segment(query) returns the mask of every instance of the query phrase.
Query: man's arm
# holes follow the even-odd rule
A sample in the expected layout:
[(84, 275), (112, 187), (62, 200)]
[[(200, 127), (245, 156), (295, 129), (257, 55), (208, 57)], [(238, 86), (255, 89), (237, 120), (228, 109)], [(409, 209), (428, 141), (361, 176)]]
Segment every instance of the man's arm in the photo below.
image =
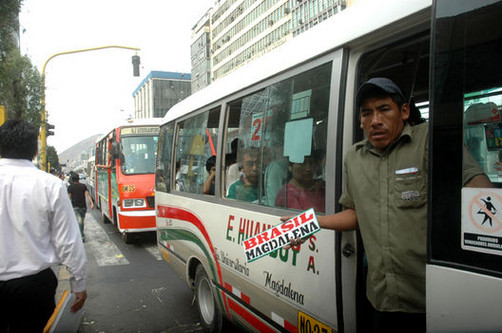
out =
[(85, 194), (89, 201), (91, 206), (91, 210), (95, 209), (94, 208), (94, 205), (91, 197), (89, 191), (87, 191), (86, 189)]
[[(317, 216), (318, 221), (321, 228), (333, 230), (338, 231), (351, 231), (356, 229), (357, 225), (357, 215), (354, 209), (345, 208), (344, 210), (338, 213), (334, 214), (321, 216)], [(301, 244), (305, 242), (307, 238), (302, 239), (291, 239), (291, 244), (286, 246), (286, 249), (292, 246), (296, 246)], [(280, 218), (283, 223), (288, 220), (293, 216), (284, 216)]]
[(318, 222), (322, 228), (334, 230), (339, 231), (348, 231), (355, 230), (357, 226), (357, 215), (355, 210), (347, 208), (338, 213), (329, 215), (318, 216)]
[(478, 188), (492, 188), (496, 187), (493, 184), (485, 174), (480, 174), (471, 178), (465, 185), (465, 187)]
[(51, 221), (52, 233), (51, 240), (62, 263), (66, 266), (71, 275), (70, 281), (71, 291), (78, 297), (72, 306), (72, 311), (76, 311), (82, 307), (86, 299), (86, 277), (87, 259), (80, 232), (76, 218), (69, 197), (65, 194), (66, 190), (65, 186), (61, 183), (53, 192), (51, 209), (54, 213)]

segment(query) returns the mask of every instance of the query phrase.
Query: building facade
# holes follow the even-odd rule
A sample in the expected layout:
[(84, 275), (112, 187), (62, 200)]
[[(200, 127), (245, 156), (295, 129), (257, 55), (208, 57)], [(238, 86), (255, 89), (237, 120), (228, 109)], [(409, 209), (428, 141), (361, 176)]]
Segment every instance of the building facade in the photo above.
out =
[(346, 0), (294, 0), (292, 3), (292, 33), (294, 37), (311, 28), (346, 8), (347, 2)]
[[(327, 19), (349, 6), (355, 0), (225, 0), (217, 0), (215, 4), (197, 24), (193, 29), (192, 40), (192, 71), (195, 82), (193, 91), (198, 90), (267, 52)], [(208, 51), (208, 55), (203, 66), (201, 61), (193, 61), (204, 59), (203, 52)], [(208, 77), (195, 79), (200, 77), (208, 72)], [(209, 49), (205, 49), (209, 43)]]
[(191, 61), (192, 83), (191, 88), (192, 94), (203, 88), (211, 83), (211, 76), (210, 33), (210, 16), (211, 8), (199, 21), (192, 29)]
[(133, 93), (134, 107), (134, 119), (149, 118), (163, 118), (171, 107), (191, 94), (191, 73), (166, 72), (160, 71), (151, 71), (139, 85)]

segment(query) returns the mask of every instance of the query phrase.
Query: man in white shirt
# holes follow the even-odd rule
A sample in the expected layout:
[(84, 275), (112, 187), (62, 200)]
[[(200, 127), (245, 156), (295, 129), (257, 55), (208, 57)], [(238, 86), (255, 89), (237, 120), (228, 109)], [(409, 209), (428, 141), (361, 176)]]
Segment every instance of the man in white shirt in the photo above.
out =
[(24, 120), (15, 119), (6, 121), (0, 128), (0, 216), (0, 332), (41, 332), (55, 308), (55, 293), (57, 285), (57, 279), (50, 267), (55, 263), (60, 262), (66, 266), (72, 276), (70, 280), (72, 291), (77, 297), (71, 308), (74, 313), (84, 305), (87, 296), (85, 282), (87, 260), (77, 221), (64, 184), (56, 177), (37, 169), (31, 161), (37, 152), (38, 138), (38, 129)]

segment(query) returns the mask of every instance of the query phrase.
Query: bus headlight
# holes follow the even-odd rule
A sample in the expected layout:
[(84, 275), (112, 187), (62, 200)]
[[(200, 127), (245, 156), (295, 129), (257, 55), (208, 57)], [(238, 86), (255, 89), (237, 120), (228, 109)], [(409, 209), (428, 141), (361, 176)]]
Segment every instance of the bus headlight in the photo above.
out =
[(144, 199), (124, 199), (123, 202), (123, 208), (137, 208), (146, 207)]

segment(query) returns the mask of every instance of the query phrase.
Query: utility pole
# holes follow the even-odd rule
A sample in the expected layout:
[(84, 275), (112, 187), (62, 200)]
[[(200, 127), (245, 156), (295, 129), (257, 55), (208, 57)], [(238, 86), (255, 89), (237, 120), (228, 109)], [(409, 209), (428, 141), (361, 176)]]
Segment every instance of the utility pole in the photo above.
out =
[[(71, 54), (85, 52), (107, 49), (112, 48), (125, 49), (137, 51), (141, 50), (138, 48), (123, 46), (118, 46), (115, 45), (111, 46), (106, 46), (91, 48), (68, 51), (57, 53), (49, 57), (45, 62), (42, 68), (42, 95), (41, 102), (42, 106), (41, 115), (41, 127), (39, 136), (41, 143), (40, 155), (41, 157), (41, 170), (47, 171), (47, 159), (46, 155), (47, 137), (47, 112), (45, 106), (45, 70), (48, 62), (58, 56)], [(139, 68), (140, 60), (139, 56), (135, 54), (132, 59), (133, 63), (133, 70), (134, 76), (139, 76)], [(49, 131), (49, 133), (53, 133)]]

